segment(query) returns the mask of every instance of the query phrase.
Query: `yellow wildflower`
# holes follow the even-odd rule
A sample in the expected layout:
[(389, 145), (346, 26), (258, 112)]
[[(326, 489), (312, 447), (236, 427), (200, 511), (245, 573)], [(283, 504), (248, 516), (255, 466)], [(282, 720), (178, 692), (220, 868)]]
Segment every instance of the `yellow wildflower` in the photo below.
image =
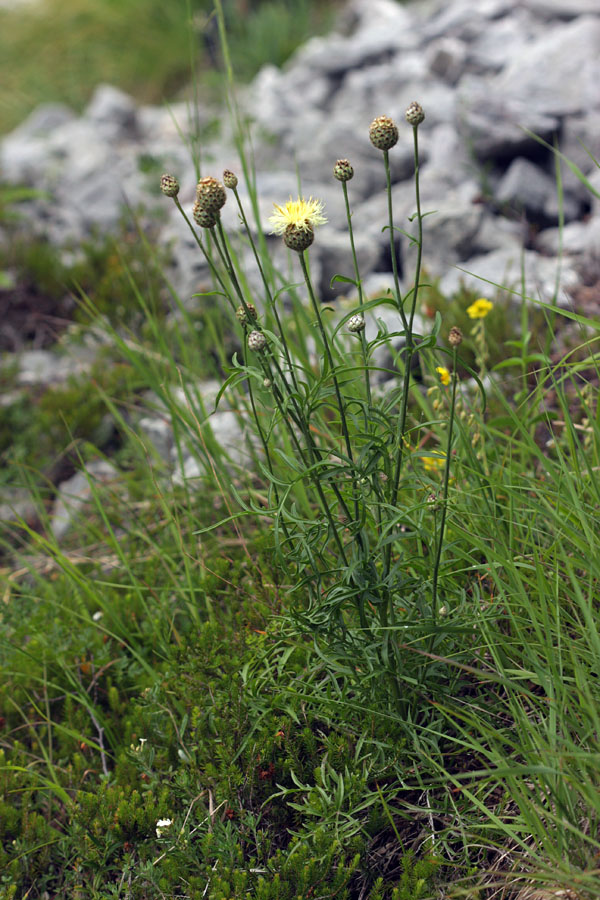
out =
[(328, 221), (323, 215), (323, 205), (321, 201), (310, 198), (307, 202), (303, 197), (295, 201), (290, 197), (289, 201), (282, 207), (274, 203), (275, 211), (269, 219), (272, 229), (271, 233), (278, 234), (284, 234), (289, 227), (306, 231), (311, 231), (316, 226), (324, 224)]
[(427, 472), (432, 473), (440, 470), (444, 468), (446, 460), (446, 454), (441, 451), (432, 451), (431, 455), (422, 457), (424, 467)]
[(492, 310), (493, 304), (485, 298), (479, 298), (467, 308), (467, 314), (471, 319), (484, 318)]
[(450, 384), (451, 378), (450, 372), (447, 368), (442, 366), (437, 366), (436, 371), (440, 378), (441, 383), (446, 386)]

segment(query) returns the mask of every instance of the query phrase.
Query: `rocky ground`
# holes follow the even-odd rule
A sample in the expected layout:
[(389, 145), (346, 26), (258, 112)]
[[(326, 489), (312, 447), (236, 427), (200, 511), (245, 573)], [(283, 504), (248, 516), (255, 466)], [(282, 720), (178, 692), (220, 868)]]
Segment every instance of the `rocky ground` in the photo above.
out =
[[(352, 273), (343, 197), (331, 169), (337, 158), (349, 158), (356, 173), (349, 187), (362, 278), (373, 292), (391, 283), (387, 232), (380, 230), (385, 217), (384, 173), (380, 155), (368, 141), (368, 125), (376, 115), (389, 115), (401, 125), (401, 140), (391, 153), (394, 208), (399, 227), (408, 229), (414, 202), (412, 135), (404, 120), (404, 109), (415, 99), (423, 105), (427, 117), (420, 130), (422, 205), (436, 213), (425, 220), (425, 266), (443, 295), (449, 296), (463, 284), (495, 300), (497, 284), (519, 289), (523, 264), (528, 296), (596, 316), (600, 303), (600, 175), (595, 159), (600, 158), (600, 8), (594, 0), (458, 0), (401, 5), (391, 0), (350, 0), (333, 34), (308, 41), (283, 70), (267, 66), (240, 96), (241, 107), (250, 119), (263, 228), (273, 205), (296, 193), (299, 172), (304, 193), (323, 199), (329, 221), (311, 250), (313, 271), (323, 300), (332, 301), (345, 285), (329, 285), (333, 273)], [(226, 112), (211, 107), (195, 110), (193, 130), (186, 104), (162, 108), (142, 107), (112, 86), (101, 85), (81, 117), (61, 105), (42, 106), (0, 143), (0, 170), (6, 182), (31, 187), (40, 193), (19, 205), (21, 230), (46, 238), (63, 258), (73, 259), (83, 238), (117, 232), (124, 208), (134, 211), (169, 255), (168, 276), (185, 305), (192, 305), (191, 295), (210, 282), (209, 273), (178, 213), (157, 190), (161, 171), (170, 171), (180, 179), (182, 204), (191, 210), (197, 177), (184, 135), (200, 149), (203, 174), (220, 175), (224, 167), (241, 173)], [(55, 382), (93, 366), (99, 341), (65, 343), (73, 305), (68, 297), (53, 301), (10, 281), (0, 292), (0, 342), (17, 367), (16, 387), (20, 390)], [(140, 426), (168, 460), (175, 457), (165, 416), (144, 410)], [(411, 284), (412, 252), (408, 239), (399, 235), (397, 246), (404, 286)], [(214, 421), (219, 437), (230, 442), (236, 433), (235, 417), (226, 409)], [(567, 161), (561, 165), (562, 193), (557, 192), (555, 157), (548, 145), (557, 145)], [(223, 221), (231, 232), (240, 226), (231, 202), (224, 209)], [(53, 514), (62, 535), (66, 516), (60, 490)], [(11, 500), (1, 511), (10, 516)], [(276, 254), (280, 243), (270, 236)]]

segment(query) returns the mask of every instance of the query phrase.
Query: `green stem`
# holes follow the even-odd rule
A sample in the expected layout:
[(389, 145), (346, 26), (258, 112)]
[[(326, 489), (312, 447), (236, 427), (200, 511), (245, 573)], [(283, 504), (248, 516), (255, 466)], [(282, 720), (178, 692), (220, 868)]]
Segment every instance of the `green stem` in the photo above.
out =
[[(359, 302), (359, 310), (362, 310), (364, 303), (362, 285), (360, 276), (352, 224), (352, 217), (350, 209), (347, 187), (346, 181), (342, 183), (348, 225), (348, 229), (351, 246), (356, 284)], [(365, 384), (368, 406), (370, 407), (372, 403), (371, 393), (370, 376), (367, 359), (367, 350), (366, 337), (363, 329), (360, 334), (361, 344), (363, 359), (363, 365), (365, 376)], [(367, 426), (368, 415), (365, 411), (365, 425)]]
[(457, 366), (457, 347), (453, 348), (452, 392), (447, 444), (443, 488), (441, 517), (434, 565), (432, 593), (432, 617), (435, 623), (438, 614), (437, 601), (438, 583), (447, 511), (448, 491), (451, 463), (452, 440), (456, 400), (456, 392), (458, 379), (456, 370)]
[(198, 235), (196, 230), (181, 205), (177, 197), (172, 198), (176, 206), (186, 222), (192, 234), (194, 239), (206, 260), (213, 276), (220, 284), (227, 299), (235, 312), (235, 305), (229, 294), (227, 287), (214, 263)]
[(390, 251), (394, 282), (395, 295), (396, 301), (406, 335), (407, 344), (410, 336), (408, 323), (405, 316), (400, 288), (394, 237), (393, 211), (392, 204), (391, 175), (389, 160), (389, 151), (383, 151), (386, 176), (386, 184), (388, 215), (388, 223), (390, 246)]
[(250, 229), (237, 188), (234, 191), (241, 219), (247, 234), (260, 275), (262, 280), (269, 306), (274, 315), (277, 325), (288, 367), (295, 391), (298, 391), (298, 386), (283, 327), (270, 288), (267, 278)]
[[(419, 159), (418, 136), (418, 126), (413, 126), (416, 206), (417, 210), (417, 256), (411, 308), (408, 323), (402, 306), (400, 304), (401, 316), (406, 328), (404, 383), (401, 408), (399, 416), (397, 436), (397, 456), (391, 498), (391, 507), (395, 507), (397, 502), (403, 461), (404, 441), (407, 415), (411, 368), (414, 351), (414, 344), (412, 331), (417, 303), (419, 284), (421, 272), (423, 239), (421, 203), (420, 197)], [(391, 199), (391, 183), (387, 150), (384, 155), (388, 185), (388, 208), (390, 219), (390, 234), (393, 228)], [(389, 571), (391, 556), (391, 543), (386, 549), (386, 575)], [(392, 236), (391, 245), (395, 279), (397, 278)]]
[[(316, 317), (333, 382), (340, 414), (340, 419), (343, 437), (346, 447), (346, 454), (353, 468), (353, 479), (356, 474), (352, 449), (345, 412), (345, 407), (342, 398), (338, 380), (335, 371), (333, 358), (312, 285), (305, 259), (305, 250), (298, 254), (302, 270)], [(354, 503), (355, 513), (355, 520), (358, 526), (361, 517), (358, 500), (355, 495)]]
[(314, 292), (306, 263), (304, 252), (298, 254), (306, 284), (317, 321), (335, 390), (340, 416), (341, 425), (348, 458), (352, 464), (354, 464), (352, 448), (345, 413), (345, 408), (335, 370), (334, 362), (329, 343), (322, 320), (318, 304)]
[[(263, 448), (268, 469), (272, 477), (272, 485), (276, 504), (279, 511), (280, 505), (279, 493), (274, 475), (274, 472), (267, 441), (259, 419), (258, 412), (256, 406), (252, 384), (252, 378), (247, 379), (250, 401), (254, 419)], [(282, 525), (285, 537), (289, 540), (289, 534), (285, 520), (282, 517)], [(245, 357), (246, 351), (244, 347), (243, 351), (244, 355), (243, 364), (247, 366), (247, 361)]]
[(418, 133), (418, 126), (413, 126), (414, 157), (415, 171), (415, 185), (417, 216), (417, 226), (418, 230), (417, 239), (417, 259), (415, 269), (415, 281), (413, 289), (413, 295), (409, 323), (409, 332), (412, 343), (412, 330), (417, 301), (421, 272), (423, 240), (423, 230), (422, 225), (423, 217), (421, 212), (420, 191), (419, 162)]
[[(345, 566), (349, 566), (344, 547), (340, 537), (318, 476), (311, 472), (311, 479), (319, 497), (323, 510), (328, 522)], [(280, 414), (288, 429), (289, 434), (294, 445), (304, 466), (307, 467), (306, 459), (295, 432), (289, 420), (283, 405), (283, 397), (274, 382), (274, 395)], [(305, 422), (299, 422), (300, 426), (307, 444), (311, 465), (321, 460), (315, 460), (313, 452), (314, 445), (310, 436), (305, 429)], [(263, 370), (268, 377), (272, 374), (264, 361)]]

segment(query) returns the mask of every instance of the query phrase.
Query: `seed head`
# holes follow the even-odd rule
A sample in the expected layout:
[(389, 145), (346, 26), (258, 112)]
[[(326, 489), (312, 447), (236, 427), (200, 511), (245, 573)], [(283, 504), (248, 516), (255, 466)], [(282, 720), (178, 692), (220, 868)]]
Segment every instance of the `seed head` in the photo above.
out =
[(453, 326), (450, 330), (448, 336), (448, 341), (452, 347), (457, 347), (461, 344), (463, 339), (463, 335), (461, 330), (458, 326)]
[(339, 159), (335, 164), (333, 171), (334, 177), (341, 182), (346, 182), (352, 179), (354, 174), (353, 168), (347, 159)]
[(194, 219), (199, 226), (203, 228), (211, 228), (215, 226), (220, 217), (219, 209), (210, 208), (206, 207), (198, 201), (195, 201), (192, 212)]
[(389, 150), (397, 143), (399, 135), (398, 128), (390, 117), (386, 116), (379, 116), (372, 121), (369, 130), (369, 136), (372, 144), (378, 149), (385, 151)]
[(226, 202), (227, 196), (225, 189), (219, 181), (211, 176), (207, 176), (202, 178), (197, 185), (196, 196), (198, 202), (207, 209), (220, 210)]
[(314, 242), (314, 230), (311, 226), (304, 228), (294, 225), (289, 225), (286, 229), (283, 236), (284, 243), (289, 249), (294, 250), (300, 253), (307, 249)]
[(348, 321), (348, 331), (352, 333), (358, 333), (365, 329), (365, 323), (364, 316), (360, 313), (356, 314), (352, 315)]
[(257, 312), (256, 307), (252, 304), (246, 304), (246, 309), (242, 305), (237, 308), (236, 313), (236, 317), (240, 323), (245, 326), (249, 324), (249, 320), (255, 321), (257, 318)]
[(248, 335), (248, 347), (250, 350), (259, 352), (265, 349), (266, 345), (266, 339), (263, 333), (259, 331), (255, 330)]
[(238, 183), (238, 179), (236, 175), (230, 170), (226, 169), (223, 173), (223, 182), (226, 188), (233, 190), (237, 187)]
[(166, 196), (174, 198), (178, 195), (180, 188), (179, 182), (173, 175), (167, 174), (162, 174), (160, 181), (160, 188), (163, 194)]
[(424, 121), (425, 115), (422, 106), (414, 100), (408, 107), (405, 113), (406, 120), (411, 126), (416, 127)]

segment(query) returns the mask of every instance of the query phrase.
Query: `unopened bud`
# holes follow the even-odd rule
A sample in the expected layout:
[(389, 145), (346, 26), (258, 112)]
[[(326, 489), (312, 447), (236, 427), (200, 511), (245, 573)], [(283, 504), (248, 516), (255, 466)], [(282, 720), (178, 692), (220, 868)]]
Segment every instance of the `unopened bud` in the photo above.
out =
[(248, 336), (248, 348), (253, 351), (262, 351), (266, 346), (266, 339), (263, 333), (255, 330), (251, 332)]
[(352, 333), (358, 333), (364, 330), (365, 326), (365, 321), (364, 317), (360, 312), (351, 316), (348, 321), (348, 331)]
[(353, 168), (347, 159), (340, 159), (335, 164), (333, 171), (334, 177), (341, 182), (346, 182), (352, 179), (354, 174)]
[(422, 107), (418, 102), (414, 101), (408, 107), (405, 114), (406, 121), (413, 127), (420, 125), (424, 121), (425, 115)]
[(196, 196), (197, 200), (205, 209), (209, 209), (218, 212), (225, 204), (227, 197), (225, 189), (221, 183), (212, 176), (202, 177), (198, 183), (196, 191)]
[(215, 226), (220, 217), (219, 210), (214, 208), (207, 208), (198, 201), (195, 201), (193, 208), (193, 216), (196, 223), (203, 228), (211, 228)]
[(163, 194), (166, 196), (174, 198), (178, 195), (180, 188), (179, 182), (173, 175), (167, 174), (162, 174), (160, 181), (160, 188)]
[(314, 230), (311, 225), (307, 225), (303, 228), (293, 224), (289, 224), (285, 230), (283, 236), (284, 243), (287, 247), (300, 253), (310, 247), (314, 240)]
[(372, 144), (378, 149), (385, 151), (390, 149), (397, 143), (399, 135), (397, 127), (391, 118), (387, 116), (378, 116), (371, 124), (369, 130), (369, 136)]
[(236, 317), (241, 325), (248, 325), (250, 320), (255, 321), (257, 317), (257, 312), (256, 307), (252, 304), (246, 304), (246, 308), (242, 305), (237, 308), (236, 313)]
[(233, 190), (237, 187), (238, 183), (238, 179), (236, 175), (230, 170), (226, 169), (223, 173), (223, 182), (225, 186), (229, 189)]
[(448, 341), (452, 347), (457, 347), (461, 344), (463, 339), (463, 335), (461, 329), (454, 325), (450, 330), (448, 336)]

